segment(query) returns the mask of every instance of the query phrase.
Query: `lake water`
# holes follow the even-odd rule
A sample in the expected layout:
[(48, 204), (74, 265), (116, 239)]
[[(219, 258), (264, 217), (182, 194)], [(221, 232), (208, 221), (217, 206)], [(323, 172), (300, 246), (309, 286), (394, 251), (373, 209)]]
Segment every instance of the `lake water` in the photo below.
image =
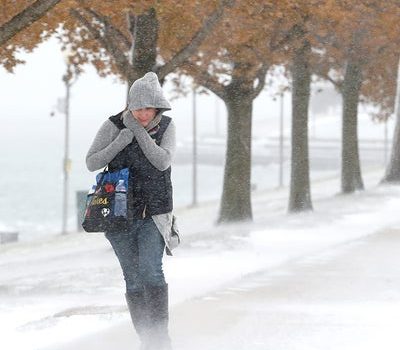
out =
[[(11, 119), (3, 118), (1, 145), (1, 176), (3, 187), (0, 193), (0, 230), (15, 230), (20, 232), (22, 240), (30, 240), (44, 235), (60, 233), (61, 227), (63, 173), (62, 164), (64, 145), (64, 126), (62, 118), (39, 117), (21, 118)], [(70, 175), (69, 208), (68, 230), (76, 230), (76, 204), (75, 195), (76, 191), (88, 190), (97, 174), (87, 171), (84, 160), (88, 148), (99, 126), (99, 120), (87, 118), (80, 120), (72, 120), (71, 127), (70, 157), (72, 161), (72, 167)], [(198, 202), (213, 200), (219, 200), (222, 191), (223, 173), (223, 161), (213, 161), (213, 152), (215, 148), (215, 156), (222, 160), (225, 153), (224, 139), (220, 138), (219, 145), (208, 146), (208, 162), (198, 165)], [(174, 201), (175, 207), (189, 206), (192, 202), (192, 166), (188, 161), (191, 145), (189, 141), (183, 141), (178, 143), (177, 158), (184, 159), (173, 164), (172, 178), (174, 187)], [(253, 167), (253, 182), (257, 189), (270, 188), (277, 186), (277, 164), (267, 164)], [(179, 158), (179, 154), (187, 155)]]

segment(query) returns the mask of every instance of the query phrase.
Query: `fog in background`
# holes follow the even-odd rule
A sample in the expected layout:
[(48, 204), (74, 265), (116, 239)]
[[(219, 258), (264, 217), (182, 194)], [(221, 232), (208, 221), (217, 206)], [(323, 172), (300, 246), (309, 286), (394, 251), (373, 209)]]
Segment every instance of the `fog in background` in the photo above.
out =
[[(55, 39), (51, 39), (29, 54), (21, 54), (21, 58), (26, 59), (27, 63), (16, 67), (13, 75), (0, 68), (0, 111), (1, 118), (0, 163), (7, 186), (0, 194), (0, 227), (4, 230), (16, 230), (22, 233), (21, 239), (32, 239), (38, 235), (56, 233), (60, 230), (61, 222), (64, 139), (64, 115), (57, 110), (58, 100), (65, 97), (65, 87), (61, 79), (66, 67), (59, 45)], [(105, 119), (124, 108), (127, 86), (114, 77), (100, 78), (92, 67), (87, 66), (85, 71), (72, 86), (70, 105), (70, 157), (72, 161), (68, 229), (76, 231), (75, 191), (88, 189), (94, 179), (94, 174), (87, 171), (84, 161), (85, 155), (98, 129)], [(200, 158), (198, 182), (199, 201), (219, 200), (222, 189), (226, 128), (226, 112), (223, 102), (211, 94), (197, 96), (198, 137)], [(271, 93), (277, 91), (280, 83), (277, 78), (275, 86), (270, 86), (255, 100), (253, 116), (253, 167), (252, 180), (254, 189), (275, 188), (278, 183), (278, 151), (270, 145), (277, 145), (279, 133), (280, 98), (274, 99)], [(175, 208), (190, 205), (192, 200), (192, 169), (191, 162), (192, 128), (192, 95), (172, 100), (172, 110), (166, 114), (173, 117), (176, 123), (178, 145), (173, 172)], [(310, 110), (310, 139), (335, 139), (337, 143), (335, 159), (330, 166), (339, 170), (341, 99), (329, 85), (324, 85), (325, 89), (318, 93), (314, 92)], [(361, 108), (360, 125), (369, 125), (367, 129), (360, 128), (360, 143), (365, 139), (381, 140), (383, 136), (383, 125), (373, 125), (365, 111)], [(286, 138), (284, 182), (288, 182), (289, 175), (290, 93), (284, 95), (284, 134)], [(171, 85), (167, 84), (164, 88), (169, 99), (173, 96)], [(327, 170), (321, 166), (311, 170)]]

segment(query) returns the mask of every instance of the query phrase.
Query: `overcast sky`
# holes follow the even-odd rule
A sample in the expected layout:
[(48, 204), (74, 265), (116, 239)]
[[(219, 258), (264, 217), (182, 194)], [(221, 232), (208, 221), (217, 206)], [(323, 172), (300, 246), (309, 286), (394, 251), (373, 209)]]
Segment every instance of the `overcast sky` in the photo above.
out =
[[(17, 118), (48, 118), (51, 112), (57, 104), (57, 100), (65, 95), (65, 90), (62, 79), (65, 69), (65, 63), (59, 46), (55, 38), (39, 46), (32, 54), (21, 54), (21, 58), (26, 59), (26, 64), (17, 66), (13, 74), (8, 73), (0, 67), (0, 98), (1, 116), (7, 120)], [(87, 66), (84, 73), (72, 87), (71, 96), (71, 118), (94, 118), (98, 124), (107, 117), (118, 112), (123, 108), (126, 94), (126, 86), (114, 77), (100, 78), (92, 67)], [(213, 95), (198, 97), (199, 134), (210, 133), (210, 128), (224, 130), (226, 122), (226, 114), (224, 104)], [(180, 136), (191, 131), (192, 102), (191, 96), (172, 101), (173, 110), (169, 114), (176, 119)], [(254, 118), (266, 116), (277, 117), (279, 113), (279, 105), (264, 94), (255, 102)], [(168, 97), (172, 96), (167, 85), (165, 89)], [(215, 119), (216, 114), (220, 115), (218, 125)]]

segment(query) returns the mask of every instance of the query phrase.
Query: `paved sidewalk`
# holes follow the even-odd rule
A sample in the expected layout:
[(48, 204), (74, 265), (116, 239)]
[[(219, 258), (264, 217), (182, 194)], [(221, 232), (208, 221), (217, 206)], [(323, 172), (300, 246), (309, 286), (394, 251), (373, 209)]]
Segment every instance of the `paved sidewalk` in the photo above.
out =
[[(400, 322), (400, 266), (399, 261), (400, 241), (400, 230), (386, 230), (367, 237), (335, 246), (308, 257), (292, 260), (279, 267), (245, 277), (211, 294), (176, 305), (171, 311), (171, 332), (175, 350), (247, 350), (260, 349), (283, 350), (361, 350), (375, 349), (396, 350), (400, 348), (398, 329)], [(57, 345), (57, 350), (87, 350), (138, 349), (137, 339), (129, 322), (124, 322), (103, 332), (80, 339), (63, 346)]]

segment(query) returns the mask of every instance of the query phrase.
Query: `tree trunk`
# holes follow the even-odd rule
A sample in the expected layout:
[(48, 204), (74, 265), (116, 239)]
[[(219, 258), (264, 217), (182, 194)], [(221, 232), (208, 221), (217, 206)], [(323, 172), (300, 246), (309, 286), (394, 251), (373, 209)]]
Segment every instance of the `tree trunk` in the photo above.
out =
[(362, 79), (362, 71), (361, 64), (354, 60), (349, 60), (347, 64), (343, 84), (342, 97), (343, 95), (342, 136), (342, 172), (341, 181), (342, 193), (351, 193), (355, 191), (364, 189), (361, 173), (359, 154), (358, 139), (357, 124), (359, 97)]
[(141, 77), (149, 71), (154, 71), (156, 65), (157, 49), (158, 35), (159, 25), (155, 9), (152, 8), (142, 14), (137, 16), (131, 15), (129, 17), (129, 27), (132, 38), (132, 67), (130, 67), (131, 71), (128, 76), (128, 82), (129, 86), (137, 79)]
[(253, 96), (247, 91), (242, 91), (236, 84), (236, 88), (228, 89), (227, 96), (224, 100), (228, 113), (228, 129), (226, 159), (224, 175), (223, 191), (221, 201), (218, 223), (252, 220), (251, 195), (251, 137)]
[(310, 45), (306, 40), (302, 47), (296, 50), (293, 60), (292, 77), (293, 81), (292, 104), (292, 129), (291, 168), (290, 197), (289, 200), (289, 212), (297, 212), (301, 211), (312, 210), (310, 187), (308, 137), (308, 112), (310, 97), (310, 91), (311, 77), (308, 59), (310, 52)]
[(394, 113), (396, 119), (394, 132), (392, 144), (391, 156), (390, 161), (387, 167), (385, 175), (382, 182), (396, 183), (400, 183), (400, 60), (399, 60), (397, 80), (397, 84), (396, 93)]

